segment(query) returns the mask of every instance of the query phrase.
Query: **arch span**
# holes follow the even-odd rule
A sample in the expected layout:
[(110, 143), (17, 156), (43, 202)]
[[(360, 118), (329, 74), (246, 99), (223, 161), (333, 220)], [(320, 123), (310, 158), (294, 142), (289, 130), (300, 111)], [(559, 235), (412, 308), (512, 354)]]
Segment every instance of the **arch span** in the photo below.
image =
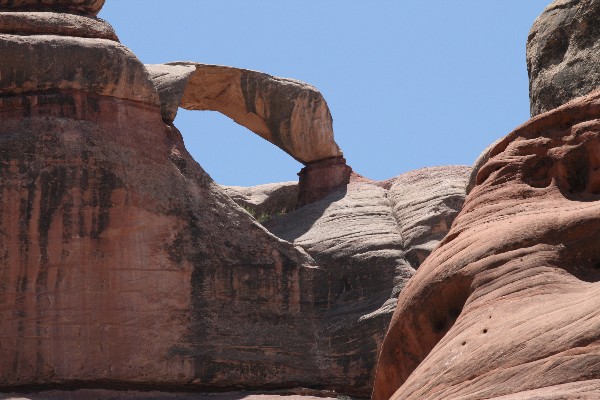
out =
[(189, 62), (178, 62), (168, 64), (146, 65), (152, 79), (160, 95), (163, 118), (168, 124), (173, 121), (179, 107), (191, 110), (206, 110), (217, 111), (229, 117), (239, 124), (279, 147), (295, 159), (306, 165), (316, 161), (333, 158), (341, 158), (343, 154), (334, 139), (331, 114), (324, 98), (315, 87), (297, 80), (276, 77), (260, 72), (230, 67)]

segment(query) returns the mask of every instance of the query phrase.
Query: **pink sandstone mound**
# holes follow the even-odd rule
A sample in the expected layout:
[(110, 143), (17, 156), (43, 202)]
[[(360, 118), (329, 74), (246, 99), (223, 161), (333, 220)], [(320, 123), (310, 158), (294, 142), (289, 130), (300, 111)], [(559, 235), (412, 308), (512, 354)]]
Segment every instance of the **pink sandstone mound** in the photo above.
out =
[(492, 148), (488, 159), (478, 172), (476, 182), (447, 236), (425, 261), (402, 291), (382, 348), (377, 368), (373, 399), (511, 399), (598, 398), (600, 394), (600, 285), (600, 98), (600, 90), (533, 119), (510, 134)]

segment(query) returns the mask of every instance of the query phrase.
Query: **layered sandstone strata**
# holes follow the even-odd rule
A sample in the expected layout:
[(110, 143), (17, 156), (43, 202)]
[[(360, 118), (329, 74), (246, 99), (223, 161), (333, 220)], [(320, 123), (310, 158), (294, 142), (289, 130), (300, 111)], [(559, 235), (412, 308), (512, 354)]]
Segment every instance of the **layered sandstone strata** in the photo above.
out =
[(510, 134), (492, 148), (488, 159), (478, 172), (476, 182), (448, 235), (426, 260), (402, 292), (381, 352), (373, 396), (374, 400), (416, 398), (421, 399), (566, 398), (577, 393), (593, 393), (593, 397), (600, 395), (597, 382), (600, 378), (600, 315), (598, 308), (600, 269), (600, 174), (600, 95), (598, 91), (533, 119)]
[(112, 27), (106, 21), (91, 17), (72, 14), (68, 14), (53, 12), (4, 12), (0, 11), (0, 34), (27, 35), (52, 35), (76, 37), (91, 38), (98, 38), (119, 41)]
[(238, 204), (241, 206), (258, 220), (261, 221), (272, 218), (278, 215), (290, 213), (297, 208), (298, 198), (298, 182), (291, 181), (287, 182), (258, 185), (252, 187), (230, 186), (222, 186), (223, 190)]

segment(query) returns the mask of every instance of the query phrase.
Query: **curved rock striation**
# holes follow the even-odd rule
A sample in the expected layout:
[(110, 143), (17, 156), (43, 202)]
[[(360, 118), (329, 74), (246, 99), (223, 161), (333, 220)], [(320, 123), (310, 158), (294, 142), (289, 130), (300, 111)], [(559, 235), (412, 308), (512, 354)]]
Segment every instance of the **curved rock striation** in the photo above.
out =
[(466, 399), (497, 398), (534, 399), (557, 393), (600, 393), (597, 383), (600, 378), (600, 314), (598, 307), (600, 272), (600, 177), (600, 90), (529, 121), (507, 136), (491, 150), (488, 160), (478, 172), (476, 183), (448, 234), (437, 249), (428, 257), (402, 292), (379, 358), (373, 399)]
[(311, 85), (291, 79), (274, 77), (260, 72), (228, 67), (187, 62), (146, 66), (154, 80), (161, 97), (163, 115), (167, 121), (172, 121), (176, 114), (177, 107), (193, 110), (208, 110), (221, 112), (263, 138), (279, 147), (298, 161), (306, 164), (311, 162), (334, 157), (341, 157), (342, 153), (334, 140), (331, 113), (321, 93)]
[(527, 62), (530, 84), (531, 115), (533, 116), (556, 108), (577, 97), (585, 95), (600, 87), (600, 59), (598, 55), (600, 51), (600, 29), (598, 23), (600, 16), (600, 0), (555, 0), (544, 11), (535, 22), (530, 32), (527, 44)]
[(466, 183), (472, 168), (464, 166), (444, 166), (438, 167), (425, 168), (403, 174), (396, 178), (391, 185), (388, 193), (388, 197), (393, 205), (393, 212), (402, 238), (405, 251), (405, 256), (414, 268), (418, 268), (421, 264), (448, 232), (453, 222), (464, 203)]

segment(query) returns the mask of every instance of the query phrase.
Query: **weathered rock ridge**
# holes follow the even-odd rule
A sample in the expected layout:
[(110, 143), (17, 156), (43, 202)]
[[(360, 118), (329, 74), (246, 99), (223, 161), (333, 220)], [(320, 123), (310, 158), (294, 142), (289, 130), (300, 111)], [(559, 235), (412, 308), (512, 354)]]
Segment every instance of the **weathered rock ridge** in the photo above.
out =
[[(328, 179), (352, 179), (332, 135), (330, 113), (321, 95), (309, 85), (264, 74), (224, 67), (182, 64), (168, 69), (186, 78), (163, 81), (150, 66), (150, 73), (128, 49), (117, 42), (104, 23), (92, 18), (103, 1), (51, 2), (16, 1), (0, 3), (0, 8), (27, 12), (0, 16), (0, 96), (0, 360), (0, 389), (36, 385), (109, 387), (121, 385), (141, 387), (210, 389), (311, 387), (367, 395), (374, 375), (375, 359), (399, 289), (443, 234), (460, 207), (469, 167), (457, 167), (417, 172), (386, 183), (375, 183), (355, 176), (351, 185), (342, 184), (331, 194)], [(272, 221), (273, 235), (233, 201), (186, 152), (181, 135), (172, 124), (173, 102), (199, 109), (250, 111), (269, 128), (270, 139), (307, 164), (306, 177), (328, 164), (324, 187), (315, 179), (297, 190), (313, 203)], [(404, 215), (405, 206), (416, 210), (410, 219)], [(428, 188), (427, 196), (420, 200), (422, 186)], [(231, 90), (220, 97), (218, 88)], [(74, 15), (38, 11), (66, 11)], [(241, 99), (239, 82), (245, 82)]]
[(530, 32), (527, 44), (527, 64), (530, 82), (531, 115), (533, 116), (553, 109), (573, 99), (587, 94), (600, 87), (600, 21), (600, 0), (556, 0), (548, 6), (535, 22)]
[(447, 236), (425, 261), (401, 293), (378, 363), (373, 399), (501, 399), (574, 398), (590, 392), (595, 399), (600, 393), (597, 382), (600, 378), (600, 314), (598, 307), (600, 272), (600, 174), (600, 90), (531, 120), (495, 145), (477, 175), (476, 183)]

